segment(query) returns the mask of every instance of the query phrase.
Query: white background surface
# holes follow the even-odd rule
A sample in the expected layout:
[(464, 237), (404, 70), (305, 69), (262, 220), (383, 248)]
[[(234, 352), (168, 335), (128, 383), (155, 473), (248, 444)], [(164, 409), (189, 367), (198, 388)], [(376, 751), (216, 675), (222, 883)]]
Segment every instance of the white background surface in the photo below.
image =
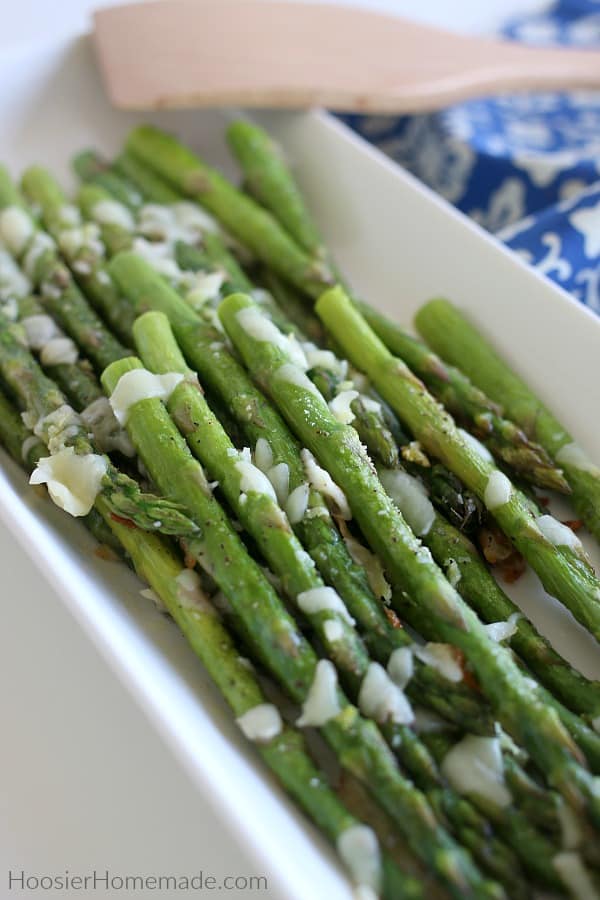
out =
[[(0, 526), (0, 558), (2, 613), (0, 635), (2, 739), (0, 745), (0, 897), (40, 897), (42, 892), (8, 893), (7, 869), (36, 873), (111, 869), (114, 873), (139, 871), (184, 874), (202, 870), (216, 874), (247, 874), (253, 871), (243, 848), (236, 843), (218, 817), (188, 781), (145, 719), (56, 597), (29, 563), (7, 530)], [(458, 29), (490, 31), (508, 14), (545, 5), (534, 0), (421, 0), (416, 10), (411, 0), (363, 0), (362, 4)], [(42, 36), (86, 28), (94, 0), (22, 0), (3, 7), (0, 53), (10, 52), (11, 46)], [(284, 895), (268, 872), (271, 884), (268, 894), (251, 894), (282, 900)], [(84, 898), (107, 895), (82, 891), (73, 896)], [(231, 896), (251, 896), (240, 892)]]

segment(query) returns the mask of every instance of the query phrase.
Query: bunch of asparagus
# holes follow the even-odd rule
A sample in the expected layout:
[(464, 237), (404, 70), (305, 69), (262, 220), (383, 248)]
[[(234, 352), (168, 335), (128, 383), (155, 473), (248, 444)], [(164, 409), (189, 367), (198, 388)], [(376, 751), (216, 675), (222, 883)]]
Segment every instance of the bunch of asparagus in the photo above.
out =
[[(600, 684), (586, 678), (558, 654), (504, 593), (473, 541), (483, 525), (530, 564), (547, 588), (599, 637), (600, 585), (575, 535), (540, 508), (535, 489), (572, 493), (578, 513), (594, 531), (600, 475), (553, 418), (459, 320), (459, 313), (440, 300), (423, 309), (418, 324), (441, 357), (352, 295), (335, 267), (280, 151), (258, 127), (242, 121), (231, 124), (227, 137), (244, 175), (240, 190), (172, 137), (149, 126), (135, 128), (115, 161), (85, 150), (73, 162), (82, 183), (73, 203), (44, 168), (30, 167), (18, 188), (0, 171), (0, 439), (10, 454), (48, 488), (51, 499), (124, 555), (186, 637), (235, 714), (239, 726), (288, 792), (335, 846), (363, 897), (527, 897), (539, 886), (580, 897), (598, 890), (600, 803)], [(344, 777), (332, 783), (302, 732), (318, 729)], [(502, 370), (504, 410), (493, 389)]]

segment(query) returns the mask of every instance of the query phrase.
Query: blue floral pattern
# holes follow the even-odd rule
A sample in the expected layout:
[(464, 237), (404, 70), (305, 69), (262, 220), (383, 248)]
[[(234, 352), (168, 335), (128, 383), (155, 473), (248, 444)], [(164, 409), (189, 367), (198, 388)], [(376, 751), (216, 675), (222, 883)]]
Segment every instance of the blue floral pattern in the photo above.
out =
[[(521, 94), (467, 102), (433, 114), (397, 117), (349, 115), (343, 117), (348, 124), (489, 231), (496, 233), (506, 244), (600, 315), (600, 92), (580, 91), (568, 93)], [(508, 23), (505, 33), (509, 38), (535, 44), (558, 43), (600, 47), (600, 0), (558, 0), (546, 12)]]

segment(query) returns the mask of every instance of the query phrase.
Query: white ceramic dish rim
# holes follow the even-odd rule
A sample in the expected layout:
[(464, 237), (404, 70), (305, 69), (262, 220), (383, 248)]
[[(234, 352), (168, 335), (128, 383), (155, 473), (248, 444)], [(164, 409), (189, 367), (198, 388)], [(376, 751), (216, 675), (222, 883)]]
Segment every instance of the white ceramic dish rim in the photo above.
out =
[[(233, 726), (217, 726), (196, 693), (186, 681), (188, 670), (177, 670), (163, 653), (172, 650), (170, 634), (156, 648), (120, 604), (108, 604), (103, 582), (98, 580), (98, 566), (77, 555), (77, 548), (87, 550), (92, 545), (73, 522), (65, 523), (59, 512), (26, 493), (21, 475), (10, 465), (0, 472), (0, 516), (57, 590), (84, 629), (205, 794), (210, 796), (212, 805), (221, 809), (235, 832), (254, 849), (257, 861), (270, 869), (284, 885), (288, 897), (307, 897), (317, 882), (322, 893), (341, 898), (349, 895), (346, 884), (329, 854), (322, 855), (324, 845), (294, 812), (290, 818), (291, 806), (263, 777), (261, 768), (236, 735)], [(403, 191), (423, 207), (442, 216), (453, 230), (468, 234), (483, 252), (502, 255), (524, 285), (542, 284), (550, 309), (567, 310), (569, 320), (600, 337), (600, 324), (594, 316), (499, 245), (494, 240), (326, 113), (317, 112), (302, 116), (265, 116), (266, 120), (277, 132), (305, 128), (308, 121), (321, 138), (353, 149), (350, 155)], [(247, 796), (260, 801), (263, 816), (253, 817), (242, 812), (239, 794), (230, 785), (230, 773), (239, 766)], [(33, 48), (22, 47), (0, 62), (0, 67), (31, 61), (42, 45)], [(284, 856), (273, 835), (281, 835), (278, 825), (287, 829), (287, 837), (294, 842), (294, 852)], [(196, 723), (200, 711), (204, 728), (212, 727), (209, 740), (199, 744)], [(137, 594), (136, 580), (126, 575), (130, 594)], [(60, 42), (51, 41), (50, 49)]]

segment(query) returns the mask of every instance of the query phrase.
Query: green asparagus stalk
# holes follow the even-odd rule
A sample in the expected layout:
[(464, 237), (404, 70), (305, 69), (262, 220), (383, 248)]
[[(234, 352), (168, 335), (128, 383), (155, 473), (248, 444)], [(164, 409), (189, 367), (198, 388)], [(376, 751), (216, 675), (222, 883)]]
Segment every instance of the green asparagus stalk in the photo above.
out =
[(224, 287), (225, 291), (233, 292), (238, 290), (249, 291), (253, 289), (252, 283), (218, 234), (207, 231), (202, 235), (202, 249), (178, 240), (175, 249), (175, 260), (182, 269), (194, 271), (210, 268), (225, 270), (227, 277)]
[(78, 408), (85, 407), (101, 393), (93, 377), (89, 362), (79, 359), (76, 346), (45, 313), (44, 309), (39, 300), (31, 294), (32, 289), (31, 282), (20, 269), (10, 253), (0, 245), (0, 309), (11, 321), (24, 320), (23, 338), (31, 346), (40, 351), (44, 362), (60, 386), (74, 403), (82, 403)]
[[(71, 403), (77, 411), (81, 411), (102, 396), (102, 391), (94, 375), (90, 363), (86, 360), (79, 359), (74, 363), (61, 363), (43, 366), (51, 377), (66, 395)], [(31, 326), (40, 321), (39, 317), (45, 315), (45, 310), (38, 298), (33, 295), (29, 295), (20, 299), (18, 303), (19, 319), (24, 326)], [(65, 336), (56, 325), (53, 333), (55, 337)]]
[[(125, 348), (112, 335), (84, 298), (58, 254), (54, 243), (49, 235), (37, 228), (36, 224), (25, 207), (22, 197), (13, 184), (7, 171), (0, 167), (0, 236), (6, 243), (12, 255), (17, 259), (39, 293), (40, 299), (44, 307), (74, 341), (97, 368), (102, 369), (115, 358), (125, 354)], [(16, 218), (18, 226), (16, 232), (14, 226)]]
[[(79, 285), (115, 333), (125, 342), (129, 342), (133, 323), (131, 305), (120, 296), (106, 270), (104, 247), (100, 239), (100, 230), (97, 224), (82, 224), (77, 208), (69, 204), (59, 185), (45, 169), (35, 166), (26, 170), (22, 179), (22, 189), (28, 201), (40, 208), (43, 222), (49, 233), (53, 237)], [(103, 212), (109, 219), (116, 214), (118, 220), (123, 211), (109, 201), (103, 201)], [(69, 222), (65, 225), (65, 212), (69, 209)]]
[(315, 299), (332, 283), (333, 277), (321, 259), (315, 261), (301, 251), (283, 230), (276, 220), (201, 161), (173, 138), (149, 126), (142, 126), (132, 131), (127, 144), (128, 151), (179, 189), (209, 209), (223, 225), (274, 271)]
[(324, 330), (318, 318), (310, 311), (301, 294), (295, 290), (274, 272), (269, 269), (264, 269), (261, 273), (261, 280), (265, 287), (273, 296), (280, 307), (285, 310), (288, 316), (300, 331), (307, 335), (308, 339), (319, 345), (323, 345), (326, 339)]
[[(484, 564), (478, 552), (469, 539), (426, 505), (426, 501), (421, 500), (421, 507), (425, 507), (427, 532), (421, 535), (439, 566), (446, 570), (461, 595), (486, 623), (493, 623), (516, 619), (513, 633), (506, 642), (528, 666), (538, 679), (567, 707), (577, 713), (594, 718), (600, 713), (600, 684), (596, 681), (590, 681), (566, 662), (550, 645), (505, 593)], [(410, 482), (407, 476), (380, 470), (380, 478), (410, 525), (411, 519), (411, 504), (419, 494), (419, 483)], [(582, 738), (588, 749), (584, 752), (595, 769), (600, 761), (600, 738), (584, 726), (578, 719), (568, 715), (560, 704), (555, 705), (566, 727), (575, 726), (575, 740)], [(423, 616), (421, 630), (427, 633), (427, 616)], [(393, 490), (399, 479), (399, 489)], [(589, 734), (582, 736), (582, 730)]]
[[(78, 190), (76, 200), (78, 206), (84, 219), (88, 222), (95, 223), (100, 229), (101, 240), (105, 247), (108, 255), (113, 255), (122, 250), (129, 250), (133, 246), (135, 221), (133, 217), (129, 220), (127, 207), (122, 204), (101, 185), (94, 183), (84, 183)], [(110, 221), (106, 221), (106, 215), (102, 215), (107, 203), (114, 204), (119, 204), (117, 208), (118, 216), (109, 216)]]
[(46, 449), (42, 441), (34, 435), (24, 424), (21, 417), (4, 392), (0, 390), (0, 441), (4, 446), (9, 454), (18, 465), (23, 466), (29, 471), (34, 468), (40, 458), (45, 455)]
[(317, 306), (321, 316), (352, 357), (361, 364), (376, 386), (429, 452), (436, 456), (453, 471), (484, 501), (498, 523), (539, 576), (546, 590), (562, 602), (596, 638), (600, 640), (600, 583), (584, 556), (579, 543), (570, 530), (556, 522), (552, 517), (536, 517), (527, 498), (510, 484), (487, 457), (458, 431), (452, 419), (426, 390), (424, 386), (400, 360), (392, 356), (372, 331), (341, 289), (335, 289), (322, 297)]
[(103, 189), (132, 212), (136, 212), (142, 205), (144, 201), (141, 193), (137, 187), (128, 180), (122, 178), (112, 170), (109, 163), (101, 158), (96, 151), (89, 149), (79, 153), (73, 158), (72, 163), (73, 170), (82, 182), (97, 185)]
[(417, 327), (434, 350), (455, 365), (459, 359), (461, 367), (468, 377), (494, 400), (503, 406), (509, 416), (521, 426), (530, 439), (537, 441), (563, 470), (572, 491), (572, 500), (578, 514), (592, 533), (600, 540), (600, 469), (587, 460), (568, 431), (542, 403), (519, 376), (514, 373), (469, 321), (449, 301), (435, 300), (425, 305), (416, 317)]
[(126, 150), (167, 181), (175, 189), (197, 201), (216, 217), (228, 231), (245, 245), (260, 259), (285, 278), (303, 289), (308, 288), (312, 296), (317, 296), (334, 281), (320, 262), (310, 259), (279, 226), (275, 219), (255, 202), (231, 185), (221, 174), (204, 163), (174, 138), (149, 125), (143, 125), (133, 129), (126, 142)]
[[(534, 639), (529, 656), (533, 659), (533, 650), (535, 650), (541, 662), (535, 669), (538, 675), (543, 666), (552, 659), (554, 665), (547, 669), (549, 681), (561, 682), (564, 673), (563, 691), (560, 695), (564, 701), (572, 689), (574, 701), (580, 707), (576, 711), (584, 711), (594, 715), (595, 711), (596, 698), (588, 697), (584, 701), (582, 689), (582, 678), (565, 664), (559, 666), (560, 657), (556, 654), (552, 655), (552, 651), (539, 635), (536, 642), (534, 633), (530, 636)], [(469, 566), (468, 575), (474, 574), (478, 575), (477, 582), (473, 587), (471, 594), (476, 599), (481, 592), (482, 582), (487, 580), (488, 588), (487, 593), (493, 596), (495, 583), (478, 560), (471, 546), (471, 557), (474, 563)], [(437, 476), (435, 470), (439, 467), (434, 467), (433, 471), (427, 473), (429, 485), (432, 489), (433, 499), (439, 501), (440, 491), (436, 489), (440, 480)], [(202, 253), (193, 247), (182, 248), (182, 252), (188, 254), (187, 258), (180, 260), (186, 265), (193, 265), (196, 254)], [(519, 623), (517, 641), (526, 629), (528, 624), (524, 620)], [(446, 541), (452, 545), (457, 537), (451, 530), (449, 534), (445, 534)], [(505, 598), (508, 605), (508, 610), (505, 606), (506, 617), (517, 610), (509, 604), (508, 598)], [(443, 545), (440, 549), (440, 554), (444, 554), (444, 559), (448, 558), (448, 547)], [(473, 579), (466, 576), (463, 582), (463, 588), (470, 585)], [(447, 490), (444, 490), (444, 508), (448, 510)], [(497, 621), (501, 616), (493, 618), (494, 612), (488, 621)], [(447, 486), (447, 478), (441, 478), (442, 485)], [(591, 744), (595, 743), (594, 735), (590, 733)], [(439, 529), (444, 532), (443, 523), (439, 522)], [(500, 597), (504, 597), (501, 591), (497, 588)], [(580, 693), (583, 699), (578, 700)], [(546, 648), (546, 652), (542, 651)]]
[[(235, 515), (253, 537), (271, 569), (281, 577), (283, 587), (294, 603), (302, 592), (324, 586), (311, 558), (305, 553), (289, 526), (283, 528), (281, 508), (269, 495), (248, 494), (241, 503), (240, 474), (237, 468), (238, 453), (208, 407), (175, 341), (165, 316), (161, 313), (151, 312), (139, 317), (134, 326), (134, 338), (142, 359), (151, 371), (162, 373), (174, 370), (187, 376), (168, 399), (167, 408), (193, 452), (206, 469), (209, 477), (217, 481)], [(455, 826), (473, 831), (473, 821), (479, 826), (469, 844), (473, 853), (488, 864), (493, 860), (497, 877), (514, 893), (518, 890), (518, 865), (505, 848), (495, 845), (490, 851), (490, 840), (484, 836), (485, 826), (478, 815), (444, 786), (440, 775), (417, 736), (406, 726), (390, 723), (382, 731), (407, 770), (424, 791), (435, 789), (439, 804), (447, 812)], [(344, 617), (337, 613), (306, 614), (329, 656), (335, 663), (351, 694), (356, 697), (369, 665), (368, 655)], [(334, 639), (330, 637), (331, 622), (337, 622)]]
[[(549, 839), (539, 832), (535, 831), (514, 806), (510, 805), (505, 807), (489, 806), (488, 813), (496, 830), (506, 839), (517, 844), (524, 844), (529, 850), (523, 857), (531, 877), (541, 884), (553, 889), (557, 887), (559, 879), (553, 865), (553, 858), (558, 851), (554, 841)], [(424, 737), (437, 761), (442, 764), (453, 745), (453, 741), (442, 734), (431, 734)], [(540, 805), (541, 813), (548, 804), (549, 794), (545, 791)], [(558, 799), (558, 805), (562, 800)]]
[[(477, 501), (451, 473), (438, 464), (422, 473), (428, 484), (433, 502), (441, 507), (464, 530), (469, 530), (479, 518)], [(352, 409), (356, 416), (356, 426), (361, 438), (371, 452), (385, 464), (394, 465), (397, 461), (395, 437), (389, 430), (385, 413), (381, 404), (381, 412), (373, 410), (373, 404), (367, 407), (368, 399), (360, 396), (352, 402)], [(209, 253), (214, 262), (221, 264), (228, 272), (229, 277), (225, 287), (232, 290), (243, 289), (249, 282), (233, 257), (225, 247), (219, 236), (207, 232), (204, 236), (204, 245), (203, 249), (179, 242), (176, 246), (176, 259), (181, 268), (195, 270), (209, 264)], [(268, 303), (266, 307), (275, 324), (287, 333), (297, 332), (302, 335), (301, 327), (288, 317), (291, 293), (287, 290), (281, 299), (287, 304), (283, 312), (277, 303)], [(79, 194), (80, 205), (86, 218), (93, 217), (94, 210), (103, 199), (109, 199), (109, 195), (94, 185), (84, 185)], [(116, 250), (125, 248), (131, 241), (131, 233), (111, 224), (109, 233), (103, 228), (103, 237), (111, 254)], [(402, 435), (403, 442), (408, 444), (409, 438)], [(396, 419), (394, 423), (398, 431), (398, 424)]]
[[(500, 407), (478, 388), (472, 382), (460, 369), (447, 365), (422, 342), (403, 331), (400, 327), (365, 303), (355, 300), (356, 305), (375, 332), (391, 352), (402, 359), (425, 384), (434, 396), (460, 421), (479, 438), (495, 457), (510, 468), (515, 474), (539, 487), (552, 489), (564, 493), (570, 493), (570, 488), (561, 470), (555, 466), (551, 458), (541, 445), (533, 441), (522, 429), (503, 416)], [(455, 358), (463, 358), (456, 353)]]
[[(439, 398), (453, 411), (459, 409), (463, 417), (470, 417), (505, 461), (520, 469), (531, 469), (539, 483), (560, 489), (568, 488), (560, 472), (552, 467), (550, 459), (539, 445), (530, 446), (526, 437), (514, 424), (500, 417), (498, 408), (457, 370), (447, 367), (425, 347), (363, 303), (358, 306), (377, 333), (430, 386), (437, 385)], [(251, 123), (241, 121), (232, 123), (228, 130), (229, 143), (255, 195), (275, 215), (301, 247), (312, 254), (326, 258), (322, 240), (293, 178), (278, 148), (262, 130)], [(521, 617), (514, 637), (515, 647), (536, 673), (569, 706), (592, 717), (598, 715), (599, 691), (564, 662), (525, 619)], [(435, 542), (434, 555), (439, 562), (452, 557), (449, 552), (452, 544), (464, 545), (469, 562), (461, 574), (461, 591), (487, 621), (506, 619), (517, 610), (496, 584), (480, 561), (470, 542), (464, 540), (438, 516), (431, 533)], [(487, 617), (480, 606), (489, 598), (491, 614)], [(514, 453), (524, 454), (523, 465), (515, 465)]]
[(250, 193), (275, 214), (283, 226), (300, 247), (311, 255), (317, 257), (323, 254), (323, 246), (316, 227), (307, 213), (303, 197), (289, 171), (288, 165), (281, 149), (264, 131), (248, 121), (236, 120), (230, 124), (227, 130), (227, 140), (244, 174), (245, 181)]
[[(74, 457), (93, 457), (95, 472), (82, 478), (94, 477), (95, 498), (86, 493), (81, 502), (81, 508), (73, 515), (84, 515), (92, 507), (103, 501), (113, 516), (130, 520), (141, 529), (175, 535), (187, 541), (197, 541), (200, 536), (198, 527), (185, 516), (176, 504), (141, 492), (136, 482), (115, 468), (108, 458), (98, 454), (79, 418), (68, 405), (65, 397), (55, 383), (48, 378), (28, 351), (20, 342), (9, 322), (0, 315), (0, 375), (35, 425), (34, 432), (48, 446), (51, 456), (64, 454), (65, 466), (72, 469)], [(61, 483), (64, 473), (57, 472), (56, 479)], [(59, 492), (55, 502), (65, 503)]]
[[(164, 540), (117, 521), (102, 500), (103, 518), (93, 509), (84, 522), (97, 538), (111, 546), (116, 542), (130, 557), (138, 574), (148, 582), (179, 627), (217, 685), (231, 709), (238, 718), (266, 702), (260, 686), (220, 622), (213, 608), (194, 582), (193, 575), (187, 571)], [(344, 807), (310, 759), (299, 733), (288, 727), (283, 727), (265, 743), (256, 743), (257, 750), (285, 788), (335, 846), (344, 831), (360, 823)], [(18, 414), (4, 395), (0, 391), (0, 442), (5, 445), (17, 463), (31, 470), (45, 451), (42, 441), (30, 442), (25, 459), (22, 454), (23, 443), (31, 436)], [(402, 873), (385, 852), (382, 859), (381, 884), (382, 896), (394, 900), (398, 897), (416, 900), (424, 895), (417, 880)], [(185, 570), (184, 584), (180, 578)]]
[[(542, 447), (534, 442), (512, 422), (503, 418), (499, 409), (458, 370), (445, 365), (421, 343), (405, 333), (397, 326), (363, 302), (355, 301), (372, 328), (395, 355), (403, 359), (453, 415), (462, 420), (481, 437), (492, 453), (521, 476), (540, 486), (569, 493), (569, 487), (562, 474)], [(230, 124), (227, 134), (229, 144), (238, 161), (253, 195), (270, 210), (301, 248), (313, 256), (326, 260), (328, 256), (321, 237), (280, 149), (262, 129), (249, 122), (241, 120)]]
[(115, 160), (113, 166), (116, 173), (137, 187), (148, 202), (167, 204), (178, 202), (181, 198), (181, 193), (172, 189), (167, 182), (155, 175), (150, 168), (142, 164), (130, 153), (124, 151)]
[[(297, 434), (344, 491), (357, 522), (374, 550), (381, 558), (398, 592), (395, 596), (409, 615), (413, 606), (428, 612), (437, 629), (438, 639), (461, 648), (504, 728), (526, 748), (552, 785), (559, 790), (578, 815), (587, 814), (596, 823), (600, 822), (600, 792), (596, 783), (583, 764), (583, 757), (554, 711), (539, 700), (537, 692), (519, 670), (508, 651), (490, 639), (482, 623), (447, 581), (427, 550), (414, 535), (384, 490), (353, 429), (337, 421), (311, 384), (280, 348), (269, 342), (258, 340), (244, 330), (238, 318), (240, 311), (254, 304), (242, 295), (232, 295), (220, 305), (219, 314), (229, 336), (257, 381), (270, 395)], [(344, 294), (336, 290), (318, 304), (317, 311), (347, 350), (350, 358), (360, 356), (361, 364), (382, 394), (386, 397), (385, 384), (370, 361), (368, 350), (361, 341), (357, 355), (345, 337), (352, 332), (347, 322), (336, 328), (331, 320), (341, 321), (339, 303), (335, 302), (335, 315), (331, 314), (331, 303)], [(421, 395), (411, 381), (410, 395)], [(361, 319), (346, 300), (351, 315)]]
[[(288, 467), (290, 493), (307, 482), (298, 446), (278, 413), (254, 385), (245, 371), (223, 346), (223, 335), (203, 322), (148, 264), (133, 254), (120, 254), (109, 264), (112, 275), (140, 313), (153, 309), (165, 313), (188, 362), (199, 374), (204, 386), (219, 398), (245, 433), (248, 443), (253, 447), (261, 437), (270, 444), (274, 465), (285, 463)], [(298, 522), (292, 523), (297, 536), (314, 560), (325, 582), (335, 588), (362, 629), (372, 655), (385, 664), (393, 650), (412, 645), (412, 640), (395, 617), (390, 617), (371, 590), (364, 568), (354, 563), (327, 510), (324, 499), (317, 491), (311, 490), (306, 513)], [(449, 689), (449, 683), (430, 667), (418, 666), (414, 680), (429, 704), (442, 716), (464, 728), (477, 733), (490, 733), (492, 722), (476, 693), (461, 684)]]
[[(440, 567), (453, 560), (460, 578), (457, 589), (486, 622), (496, 622), (509, 619), (512, 614), (520, 616), (510, 644), (527, 663), (538, 678), (568, 707), (593, 719), (600, 714), (600, 684), (591, 683), (559, 656), (526, 618), (519, 615), (519, 610), (505, 594), (482, 562), (476, 549), (468, 539), (437, 514), (424, 540)], [(555, 705), (566, 727), (572, 726), (577, 733), (573, 737), (582, 739), (589, 762), (596, 769), (599, 761), (600, 741), (591, 729), (581, 728), (581, 723), (568, 714), (560, 704)], [(329, 373), (309, 370), (308, 375), (328, 401), (332, 399)], [(444, 510), (453, 509), (452, 502), (447, 498), (449, 483), (446, 477), (441, 477), (441, 485), (446, 488)], [(361, 428), (361, 420), (357, 418), (353, 423), (368, 450), (372, 450)], [(430, 487), (437, 474), (418, 468), (419, 474), (424, 474)], [(356, 399), (351, 406), (352, 412), (357, 412)], [(439, 500), (439, 489), (435, 498)]]
[[(197, 558), (207, 568), (231, 604), (244, 635), (262, 662), (297, 702), (305, 703), (316, 672), (317, 659), (256, 563), (249, 556), (234, 529), (212, 494), (201, 466), (193, 457), (159, 399), (149, 398), (132, 404), (126, 425), (131, 439), (153, 480), (166, 496), (173, 497), (187, 509), (202, 533), (202, 546)], [(412, 848), (441, 877), (456, 896), (496, 894), (496, 888), (486, 885), (468, 857), (435, 821), (423, 795), (401, 775), (390, 752), (373, 723), (361, 717), (338, 688), (336, 695), (338, 712), (321, 724), (321, 731), (345, 766), (365, 783), (371, 793), (393, 818)], [(102, 382), (111, 394), (121, 377), (139, 365), (135, 360), (118, 360), (103, 373)], [(256, 488), (251, 484), (244, 492), (249, 493)]]
[[(43, 442), (38, 438), (25, 426), (19, 413), (4, 393), (0, 390), (0, 445), (3, 445), (16, 464), (24, 468), (27, 472), (31, 472), (41, 458), (47, 455), (47, 450)], [(98, 511), (94, 507), (83, 519), (83, 523), (100, 544), (107, 546), (117, 554), (121, 554), (121, 546), (115, 538), (112, 532)]]

